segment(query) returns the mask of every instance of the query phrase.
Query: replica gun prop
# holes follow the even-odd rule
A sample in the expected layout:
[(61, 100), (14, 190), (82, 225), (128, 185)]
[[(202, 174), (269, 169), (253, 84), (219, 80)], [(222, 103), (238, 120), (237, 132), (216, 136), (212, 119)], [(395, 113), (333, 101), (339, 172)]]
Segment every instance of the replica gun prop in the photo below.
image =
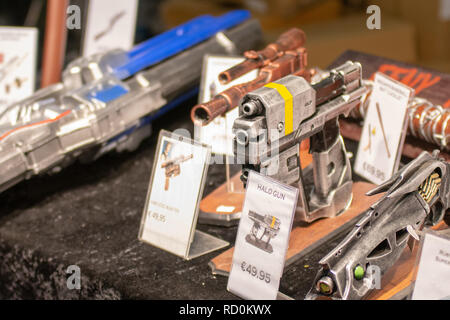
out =
[[(234, 150), (238, 163), (243, 163), (241, 179), (245, 185), (249, 170), (254, 170), (284, 183), (292, 185), (299, 189), (299, 198), (296, 213), (296, 220), (311, 222), (319, 218), (336, 216), (349, 206), (352, 198), (352, 190), (351, 167), (339, 129), (338, 118), (341, 114), (347, 115), (359, 102), (366, 89), (362, 85), (361, 65), (350, 61), (331, 71), (323, 80), (311, 85), (302, 77), (289, 75), (273, 83), (268, 84), (246, 95), (241, 101), (239, 107), (239, 116), (233, 124), (234, 142)], [(314, 162), (302, 171), (300, 161), (300, 143), (310, 137), (310, 150)]]
[[(427, 225), (435, 225), (445, 218), (446, 212), (450, 205), (450, 164), (439, 158), (439, 150), (432, 153), (424, 152), (417, 158), (406, 165), (390, 179), (367, 193), (369, 196), (384, 192), (386, 193), (365, 212), (364, 216), (340, 244), (320, 260), (321, 269), (318, 274), (311, 289), (306, 298), (311, 299), (323, 296), (335, 299), (361, 299), (373, 290), (374, 274), (384, 275), (398, 260), (410, 240), (419, 239), (420, 230)], [(450, 222), (448, 214), (446, 223)], [(380, 271), (374, 273), (376, 267)]]
[(150, 135), (152, 121), (197, 93), (202, 59), (205, 54), (239, 53), (254, 47), (261, 37), (261, 30), (258, 22), (251, 19), (247, 10), (237, 10), (218, 17), (207, 15), (201, 16), (137, 45), (129, 51), (115, 50), (75, 60), (63, 71), (62, 82), (40, 90), (30, 97), (6, 108), (0, 115), (0, 192), (31, 176), (58, 171), (76, 159), (91, 162), (110, 150), (122, 151), (136, 149), (142, 140)]

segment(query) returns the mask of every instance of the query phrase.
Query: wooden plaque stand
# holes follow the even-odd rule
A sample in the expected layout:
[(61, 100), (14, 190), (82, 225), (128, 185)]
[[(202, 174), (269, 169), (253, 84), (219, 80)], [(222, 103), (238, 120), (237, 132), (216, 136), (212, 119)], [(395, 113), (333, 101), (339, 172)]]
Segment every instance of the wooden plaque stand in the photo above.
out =
[[(204, 224), (209, 224), (225, 226), (230, 226), (237, 225), (240, 218), (245, 195), (245, 190), (240, 179), (240, 173), (238, 173), (227, 182), (223, 184), (216, 189), (203, 199), (201, 200), (199, 210), (199, 223)], [(228, 183), (232, 184), (234, 190), (232, 193), (229, 189)]]
[[(242, 182), (240, 179), (240, 173), (238, 173), (207, 196), (201, 200), (199, 210), (199, 223), (204, 224), (210, 224), (224, 226), (229, 226), (238, 225), (245, 196), (245, 190)], [(300, 161), (302, 169), (309, 165), (312, 161), (312, 156), (308, 153), (309, 145), (309, 141), (306, 140), (301, 144)], [(230, 191), (229, 185), (232, 185), (234, 190)]]

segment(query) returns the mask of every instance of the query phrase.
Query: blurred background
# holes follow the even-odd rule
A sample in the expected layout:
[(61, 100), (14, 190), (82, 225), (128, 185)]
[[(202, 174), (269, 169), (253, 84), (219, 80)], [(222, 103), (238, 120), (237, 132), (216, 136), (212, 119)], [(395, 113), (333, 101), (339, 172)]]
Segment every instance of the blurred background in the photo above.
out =
[[(139, 42), (196, 16), (207, 13), (217, 15), (233, 9), (242, 8), (248, 9), (260, 21), (264, 31), (266, 43), (275, 40), (280, 33), (291, 27), (300, 27), (306, 32), (307, 38), (306, 46), (309, 53), (309, 66), (326, 67), (345, 50), (352, 49), (423, 66), (450, 73), (450, 0), (331, 0), (139, 0), (139, 6), (135, 42)], [(43, 37), (45, 26), (46, 0), (0, 0), (0, 25), (30, 26), (39, 27), (39, 61), (41, 60)], [(81, 54), (82, 30), (69, 30), (65, 62), (71, 61)], [(381, 10), (381, 30), (370, 30), (365, 26), (369, 15), (365, 11), (370, 4), (377, 4)], [(69, 3), (79, 5), (83, 14), (87, 5), (87, 0), (73, 0)]]

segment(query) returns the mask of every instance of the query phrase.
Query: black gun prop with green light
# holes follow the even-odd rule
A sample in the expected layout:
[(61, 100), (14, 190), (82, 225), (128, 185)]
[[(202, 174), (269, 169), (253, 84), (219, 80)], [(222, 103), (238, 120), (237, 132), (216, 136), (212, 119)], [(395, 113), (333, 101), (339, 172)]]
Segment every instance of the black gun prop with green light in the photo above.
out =
[(313, 299), (323, 296), (335, 299), (347, 299), (352, 300), (365, 298), (374, 288), (372, 283), (376, 280), (373, 275), (374, 268), (378, 268), (381, 277), (397, 262), (410, 241), (419, 240), (422, 227), (435, 225), (445, 219), (448, 225), (450, 216), (445, 214), (450, 205), (450, 164), (438, 157), (440, 151), (436, 150), (433, 154), (425, 152), (398, 171), (393, 177), (366, 194), (373, 195), (383, 192), (386, 193), (366, 211), (362, 218), (340, 244), (320, 260), (321, 269), (318, 274), (311, 289), (306, 298)]

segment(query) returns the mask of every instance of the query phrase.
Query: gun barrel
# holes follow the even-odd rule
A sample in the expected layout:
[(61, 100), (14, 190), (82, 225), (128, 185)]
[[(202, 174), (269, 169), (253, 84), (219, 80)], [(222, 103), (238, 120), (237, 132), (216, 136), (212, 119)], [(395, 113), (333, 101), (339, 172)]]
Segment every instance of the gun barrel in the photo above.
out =
[(321, 81), (312, 85), (312, 86), (316, 92), (316, 105), (318, 106), (335, 98), (345, 93), (353, 91), (362, 86), (362, 69), (360, 64), (347, 61), (347, 62), (331, 71), (329, 76)]
[(264, 216), (255, 212), (250, 210), (248, 214), (249, 217), (255, 220), (262, 222), (264, 222)]
[(306, 49), (300, 48), (295, 51), (290, 51), (261, 69), (258, 76), (254, 80), (241, 84), (236, 85), (220, 93), (215, 97), (211, 101), (197, 105), (191, 110), (191, 119), (194, 124), (201, 126), (207, 125), (215, 118), (238, 106), (240, 101), (246, 94), (263, 86), (270, 82), (275, 81), (285, 76), (292, 74), (304, 77), (309, 82), (312, 72), (306, 69)]
[(304, 45), (306, 41), (306, 36), (304, 32), (297, 28), (292, 28), (281, 35), (275, 43), (270, 44), (260, 51), (248, 51), (243, 54), (247, 59), (241, 63), (219, 74), (219, 80), (222, 84), (226, 84), (239, 77), (253, 70), (264, 66), (283, 55), (285, 51), (294, 50)]
[(240, 99), (247, 93), (260, 87), (269, 81), (267, 73), (261, 73), (257, 78), (252, 81), (239, 85), (234, 86), (224, 91), (216, 96), (211, 101), (197, 105), (191, 110), (191, 119), (195, 125), (203, 126), (209, 123), (215, 118), (238, 106)]

